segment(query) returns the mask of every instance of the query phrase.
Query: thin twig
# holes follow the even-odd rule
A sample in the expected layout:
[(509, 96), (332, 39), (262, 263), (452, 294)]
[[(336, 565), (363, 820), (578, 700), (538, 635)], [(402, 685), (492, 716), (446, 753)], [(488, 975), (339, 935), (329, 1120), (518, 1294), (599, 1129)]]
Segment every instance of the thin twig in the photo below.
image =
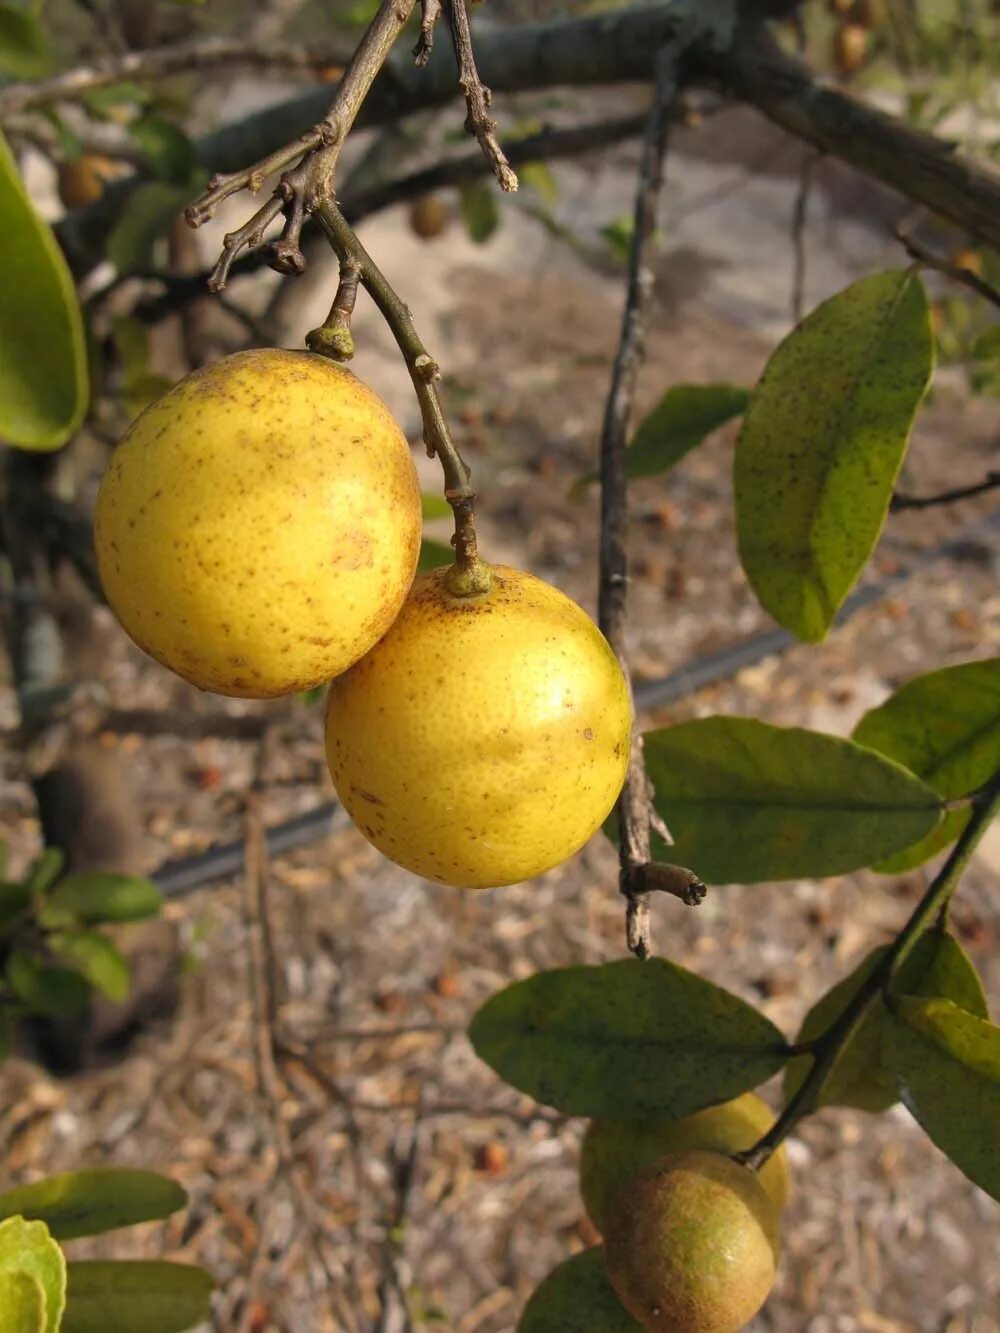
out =
[(369, 90), (414, 7), (415, 0), (383, 0), (349, 62), (332, 103), (322, 121), (293, 142), (274, 151), (246, 169), (213, 178), (206, 192), (184, 212), (190, 226), (198, 227), (210, 218), (220, 202), (244, 189), (257, 192), (267, 177), (298, 160), (298, 166), (281, 177), (271, 198), (243, 226), (225, 237), (222, 254), (208, 284), (216, 291), (224, 288), (233, 259), (244, 249), (254, 249), (262, 243), (267, 228), (282, 211), (286, 217), (285, 231), (271, 250), (270, 263), (282, 273), (300, 273), (305, 263), (299, 242), (304, 216), (313, 213), (321, 201), (332, 198), (336, 168), (342, 147)]
[(910, 256), (924, 266), (934, 270), (969, 288), (996, 306), (1000, 307), (1000, 292), (970, 268), (962, 265), (957, 265), (936, 255), (913, 237), (905, 233), (899, 228), (894, 228), (894, 234)]
[(807, 148), (803, 154), (799, 176), (799, 182), (793, 209), (792, 226), (793, 256), (793, 273), (791, 303), (792, 320), (796, 326), (803, 318), (805, 306), (806, 254), (806, 226), (813, 167), (817, 155)]
[[(676, 89), (676, 54), (666, 47), (659, 58), (654, 99), (645, 132), (636, 201), (624, 319), (605, 410), (600, 449), (601, 509), (599, 623), (620, 662), (632, 692), (626, 646), (627, 564), (627, 492), (625, 450), (636, 381), (643, 358), (653, 276), (647, 264), (647, 249), (654, 238), (670, 119), (670, 110)], [(617, 805), (619, 828), (620, 887), (627, 900), (627, 941), (629, 949), (643, 959), (650, 951), (649, 897), (634, 881), (637, 869), (650, 863), (650, 804), (639, 735), (635, 728), (626, 782)]]
[(459, 82), (466, 100), (467, 111), (466, 130), (475, 136), (502, 189), (508, 192), (517, 191), (518, 179), (496, 137), (496, 123), (489, 114), (492, 94), (479, 75), (472, 40), (466, 0), (443, 0), (445, 13), (459, 66)]
[(840, 1054), (872, 1007), (882, 998), (888, 998), (894, 978), (920, 936), (937, 919), (957, 888), (960, 878), (991, 822), (1000, 812), (1000, 769), (980, 792), (971, 817), (942, 868), (932, 882), (893, 943), (844, 1011), (812, 1045), (813, 1063), (808, 1074), (768, 1133), (740, 1159), (757, 1171), (763, 1165), (800, 1120), (815, 1110), (820, 1093)]
[(374, 1333), (387, 1333), (393, 1325), (391, 1295), (395, 1294), (401, 1312), (403, 1333), (412, 1333), (413, 1327), (406, 1290), (407, 1286), (400, 1271), (405, 1241), (405, 1232), (417, 1170), (422, 1112), (422, 1098), (415, 1107), (415, 1118), (409, 1133), (409, 1141), (404, 1150), (398, 1138), (392, 1152), (394, 1195), (393, 1211), (387, 1226), (383, 1254), (383, 1277), (379, 1287), (380, 1312), (374, 1327)]
[(224, 37), (207, 39), (122, 53), (97, 59), (90, 63), (38, 81), (15, 83), (0, 90), (0, 117), (60, 101), (77, 100), (92, 92), (126, 81), (145, 83), (179, 74), (234, 65), (300, 71), (310, 74), (344, 65), (351, 53), (342, 40), (328, 45), (311, 47), (297, 44)]
[(924, 509), (949, 504), (976, 496), (1000, 487), (1000, 471), (991, 470), (981, 482), (944, 491), (926, 496), (916, 496), (897, 492), (891, 497), (890, 510), (894, 512), (917, 509)]
[(442, 13), (441, 0), (421, 0), (421, 13), (420, 36), (413, 52), (414, 63), (419, 67), (424, 67), (429, 59), (433, 48), (434, 28)]

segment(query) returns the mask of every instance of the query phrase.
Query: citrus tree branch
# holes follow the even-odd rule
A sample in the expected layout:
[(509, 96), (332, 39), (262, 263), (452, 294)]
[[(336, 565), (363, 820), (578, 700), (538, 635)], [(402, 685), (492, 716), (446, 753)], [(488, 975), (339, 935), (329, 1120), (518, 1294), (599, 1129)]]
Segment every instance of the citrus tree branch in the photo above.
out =
[(345, 140), (376, 77), (413, 10), (416, 0), (383, 0), (349, 62), (329, 108), (321, 121), (296, 139), (264, 156), (251, 166), (213, 177), (206, 192), (184, 212), (189, 224), (196, 228), (212, 217), (219, 203), (245, 189), (255, 194), (268, 176), (298, 160), (296, 168), (282, 175), (272, 195), (243, 226), (225, 237), (222, 253), (208, 284), (216, 292), (225, 286), (232, 261), (242, 250), (259, 247), (270, 224), (283, 212), (286, 222), (280, 238), (270, 246), (270, 262), (280, 273), (300, 273), (306, 265), (300, 242), (305, 218), (314, 212), (322, 200), (332, 197), (337, 164)]
[(934, 270), (967, 287), (994, 305), (1000, 308), (1000, 291), (993, 287), (971, 268), (953, 263), (940, 257), (897, 227), (894, 233), (909, 255), (924, 267)]
[(1000, 773), (1000, 769), (973, 800), (973, 813), (947, 859), (887, 952), (840, 1016), (811, 1045), (812, 1067), (776, 1122), (757, 1144), (741, 1157), (752, 1169), (759, 1169), (798, 1123), (815, 1109), (819, 1095), (840, 1054), (876, 1002), (887, 993), (897, 972), (919, 938), (945, 909), (978, 845), (992, 821), (1000, 812)]
[(466, 130), (478, 140), (481, 149), (502, 189), (509, 192), (518, 189), (518, 179), (497, 139), (495, 122), (488, 112), (493, 95), (480, 77), (473, 48), (466, 0), (443, 0), (443, 7), (459, 67), (459, 83), (466, 101), (467, 111)]
[(890, 510), (894, 512), (906, 510), (931, 508), (952, 503), (974, 497), (1000, 487), (1000, 471), (990, 471), (980, 482), (947, 490), (926, 496), (915, 496), (898, 492), (893, 494), (890, 504)]
[(11, 84), (0, 89), (0, 118), (63, 101), (78, 100), (90, 93), (125, 81), (146, 83), (180, 74), (232, 66), (300, 72), (315, 75), (326, 68), (346, 65), (351, 49), (342, 41), (314, 46), (225, 37), (200, 40), (111, 55), (43, 79)]
[[(677, 89), (677, 52), (665, 46), (658, 59), (654, 99), (645, 130), (630, 249), (625, 311), (606, 404), (600, 446), (601, 518), (600, 546), (599, 623), (622, 666), (631, 693), (626, 638), (628, 568), (627, 553), (628, 512), (625, 454), (636, 381), (644, 356), (649, 304), (654, 281), (647, 256), (655, 234), (672, 105)], [(627, 901), (626, 935), (629, 950), (644, 959), (650, 952), (649, 895), (654, 889), (663, 889), (697, 903), (705, 888), (693, 873), (666, 866), (661, 871), (678, 870), (683, 880), (666, 873), (655, 874), (651, 859), (652, 803), (638, 732), (634, 727), (629, 767), (618, 804), (620, 887)]]

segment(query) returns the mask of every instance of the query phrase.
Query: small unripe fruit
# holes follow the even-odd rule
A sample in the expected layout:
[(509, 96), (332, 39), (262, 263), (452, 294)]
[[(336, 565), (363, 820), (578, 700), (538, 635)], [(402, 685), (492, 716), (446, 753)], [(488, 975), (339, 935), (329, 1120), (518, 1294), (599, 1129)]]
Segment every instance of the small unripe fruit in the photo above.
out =
[(392, 628), (367, 656), (331, 684), (327, 713), (327, 759), (340, 799), (368, 839), (388, 857), (425, 878), (458, 887), (485, 889), (537, 876), (568, 858), (600, 827), (621, 790), (629, 754), (631, 709), (622, 671), (606, 640), (583, 610), (555, 588), (524, 572), (495, 566), (485, 592), (472, 580), (465, 596), (459, 592), (455, 569), (439, 569), (419, 577)]
[(347, 369), (311, 353), (269, 349), (237, 353), (189, 375), (139, 415), (115, 451), (101, 485), (95, 512), (95, 542), (102, 585), (113, 611), (136, 644), (201, 689), (241, 697), (273, 697), (316, 687), (356, 662), (388, 629), (405, 598), (414, 574), (420, 541), (421, 505), (416, 473), (407, 442), (385, 405)]
[[(580, 1187), (589, 1218), (602, 1233), (616, 1192), (634, 1176), (656, 1165), (664, 1156), (695, 1148), (725, 1153), (741, 1152), (750, 1148), (771, 1128), (775, 1117), (765, 1102), (753, 1093), (746, 1093), (728, 1102), (713, 1106), (684, 1117), (635, 1120), (597, 1119), (590, 1122), (582, 1144), (580, 1164)], [(786, 1204), (789, 1187), (789, 1174), (786, 1149), (781, 1145), (759, 1172), (759, 1180), (779, 1210)]]
[(868, 48), (868, 30), (858, 23), (849, 22), (838, 28), (834, 37), (833, 59), (836, 70), (841, 77), (848, 77), (860, 70), (866, 61)]
[(83, 208), (97, 201), (104, 192), (108, 181), (120, 173), (120, 164), (109, 158), (95, 154), (85, 153), (59, 166), (58, 173), (58, 191), (61, 202), (69, 210)]
[(446, 203), (438, 195), (430, 194), (419, 197), (411, 203), (409, 211), (409, 225), (414, 234), (423, 239), (432, 239), (442, 234), (450, 221), (450, 211)]
[(651, 1333), (738, 1333), (763, 1305), (774, 1281), (778, 1254), (777, 1211), (753, 1172), (728, 1157), (713, 1152), (692, 1151), (665, 1158), (658, 1167), (633, 1179), (616, 1195), (604, 1239), (609, 1280), (625, 1308)]

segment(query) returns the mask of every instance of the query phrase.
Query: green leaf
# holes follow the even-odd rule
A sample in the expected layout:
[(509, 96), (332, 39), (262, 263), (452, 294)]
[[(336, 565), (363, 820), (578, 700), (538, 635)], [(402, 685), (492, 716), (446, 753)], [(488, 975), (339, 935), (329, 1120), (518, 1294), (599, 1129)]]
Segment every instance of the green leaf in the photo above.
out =
[(208, 1317), (213, 1279), (205, 1270), (193, 1266), (159, 1261), (93, 1261), (69, 1263), (68, 1268), (68, 1302), (61, 1333), (176, 1333), (190, 1329)]
[(44, 1333), (47, 1325), (46, 1298), (44, 1289), (38, 1279), (24, 1271), (0, 1272), (0, 1327), (7, 1333)]
[(151, 371), (150, 358), (149, 335), (147, 326), (132, 316), (122, 316), (112, 320), (112, 337), (122, 365), (123, 377), (123, 395), (126, 406), (131, 416), (136, 416), (171, 387), (172, 381), (166, 376)]
[(45, 1333), (58, 1333), (65, 1305), (66, 1283), (66, 1266), (63, 1253), (42, 1222), (25, 1220), (20, 1217), (12, 1217), (0, 1223), (0, 1274), (22, 1273), (38, 1282), (44, 1296), (44, 1322), (41, 1326)]
[(199, 162), (196, 148), (190, 138), (174, 123), (161, 117), (150, 114), (138, 118), (129, 124), (128, 131), (140, 148), (146, 161), (158, 178), (171, 184), (188, 186), (199, 170)]
[(0, 76), (18, 80), (29, 80), (42, 77), (51, 71), (53, 63), (46, 35), (38, 18), (33, 12), (18, 5), (2, 3), (0, 7)]
[(431, 539), (423, 539), (421, 544), (417, 568), (417, 572), (425, 572), (429, 570), (454, 563), (454, 550), (449, 546)]
[(895, 1071), (901, 1099), (930, 1138), (973, 1182), (1000, 1202), (1000, 1154), (996, 1151), (1000, 1136), (1000, 1028), (944, 999), (926, 1000), (902, 997), (895, 1001), (885, 1044), (885, 1060)]
[(57, 924), (63, 924), (66, 918), (92, 923), (137, 921), (157, 915), (162, 904), (162, 896), (155, 883), (145, 878), (98, 871), (82, 871), (66, 876), (49, 895), (47, 908), (51, 908), (51, 919)]
[(494, 995), (474, 1016), (468, 1033), (476, 1053), (510, 1084), (539, 1101), (572, 1115), (640, 1117), (657, 1115), (682, 1116), (755, 1087), (779, 1070), (787, 1058), (786, 1044), (779, 1030), (753, 1007), (719, 987), (662, 958), (641, 962), (629, 959), (598, 966), (582, 966), (543, 971)]
[(444, 497), (429, 493), (421, 493), (422, 516), (424, 520), (433, 520), (452, 516), (453, 511), (451, 506)]
[(516, 1333), (642, 1333), (642, 1327), (622, 1306), (607, 1277), (603, 1249), (597, 1247), (582, 1252), (563, 1262), (546, 1277), (531, 1296), (517, 1325)]
[(51, 450), (60, 447), (76, 430), (86, 411), (89, 393), (83, 321), (72, 277), (51, 230), (31, 205), (4, 137), (0, 134), (0, 229), (4, 238), (0, 258), (0, 438), (26, 449)]
[(31, 894), (45, 893), (57, 879), (65, 863), (65, 854), (60, 848), (46, 847), (32, 865), (25, 880), (26, 886)]
[(975, 359), (983, 360), (1000, 358), (1000, 325), (995, 325), (984, 332), (975, 339), (971, 349), (972, 355)]
[(50, 1176), (35, 1183), (0, 1194), (0, 1219), (16, 1215), (45, 1222), (53, 1237), (61, 1241), (100, 1234), (124, 1227), (165, 1218), (187, 1205), (187, 1194), (177, 1183), (157, 1173), (143, 1170), (115, 1168), (93, 1168)]
[[(895, 1077), (883, 1062), (883, 1049), (891, 1019), (883, 1000), (877, 1001), (840, 1054), (821, 1091), (817, 1106), (842, 1105), (877, 1114), (889, 1109), (898, 1099)], [(958, 941), (948, 933), (934, 928), (919, 939), (896, 975), (892, 990), (905, 995), (950, 999), (963, 1009), (984, 1018), (989, 1016), (980, 976)], [(845, 1010), (888, 951), (886, 945), (873, 950), (851, 974), (822, 996), (806, 1015), (796, 1041), (805, 1042), (822, 1035)], [(784, 1093), (786, 1101), (791, 1100), (813, 1063), (807, 1056), (791, 1060), (785, 1070)]]
[(160, 181), (152, 181), (137, 186), (132, 192), (125, 210), (112, 230), (107, 243), (107, 255), (120, 273), (127, 273), (150, 268), (153, 261), (153, 252), (156, 241), (166, 234), (171, 224), (190, 200), (191, 190), (187, 187)]
[(461, 187), (460, 193), (460, 209), (470, 238), (477, 244), (485, 243), (497, 229), (500, 219), (495, 190), (491, 184), (479, 182)]
[(666, 392), (657, 406), (639, 426), (630, 444), (626, 459), (627, 475), (632, 478), (653, 475), (671, 468), (711, 433), (745, 411), (750, 393), (742, 387), (724, 384), (697, 385), (686, 384), (674, 386)]
[(934, 827), (941, 813), (937, 794), (901, 766), (850, 741), (805, 729), (777, 727), (754, 719), (719, 715), (652, 732), (644, 737), (645, 762), (655, 790), (654, 802), (676, 840), (668, 859), (691, 867), (707, 881), (744, 883), (838, 874), (853, 870), (912, 844)]
[[(901, 687), (889, 700), (863, 717), (853, 732), (854, 741), (895, 759), (923, 779), (943, 798), (952, 799), (965, 795), (985, 783), (1000, 765), (1000, 657), (948, 667), (916, 678)], [(897, 873), (920, 864), (955, 840), (970, 819), (970, 809), (948, 811), (933, 832), (916, 845), (874, 866), (883, 873)]]
[(90, 1000), (90, 986), (76, 971), (47, 965), (34, 955), (25, 951), (15, 951), (8, 958), (6, 975), (8, 983), (15, 995), (31, 1013), (51, 1017), (68, 1016), (84, 1012)]
[(871, 553), (881, 531), (917, 409), (927, 389), (933, 366), (933, 342), (926, 296), (920, 279), (909, 270), (885, 272), (859, 281), (818, 307), (777, 348), (752, 394), (735, 452), (734, 479), (740, 559), (756, 595), (775, 619), (802, 640), (821, 640)]
[(7, 931), (12, 924), (29, 910), (32, 900), (29, 884), (21, 882), (0, 881), (0, 932)]
[(130, 971), (128, 963), (114, 943), (97, 930), (68, 930), (52, 933), (48, 939), (49, 948), (56, 956), (68, 962), (94, 987), (115, 1003), (121, 1003), (128, 997), (130, 986)]
[(623, 265), (628, 263), (634, 230), (634, 219), (631, 214), (623, 215), (601, 228), (600, 233), (604, 239), (613, 258)]
[(522, 187), (530, 187), (549, 205), (554, 204), (558, 197), (558, 189), (553, 172), (547, 163), (539, 161), (521, 164), (517, 169), (519, 180)]
[(82, 100), (88, 110), (99, 119), (118, 119), (121, 108), (131, 106), (142, 106), (148, 104), (153, 98), (153, 89), (128, 81), (123, 82), (96, 89), (85, 94)]

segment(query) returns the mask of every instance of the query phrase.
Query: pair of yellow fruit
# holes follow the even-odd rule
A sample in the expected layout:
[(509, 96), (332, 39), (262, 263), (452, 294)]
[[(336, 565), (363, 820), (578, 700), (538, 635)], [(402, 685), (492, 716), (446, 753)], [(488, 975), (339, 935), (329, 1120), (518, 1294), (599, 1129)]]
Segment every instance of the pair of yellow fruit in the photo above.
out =
[(118, 445), (100, 487), (95, 516), (95, 541), (104, 593), (125, 630), (153, 657), (202, 689), (240, 697), (272, 698), (331, 682), (326, 717), (327, 754), (332, 778), (345, 807), (371, 842), (396, 862), (427, 878), (462, 887), (489, 887), (532, 878), (569, 857), (598, 829), (619, 794), (628, 761), (631, 715), (625, 678), (607, 642), (582, 609), (554, 588), (519, 570), (495, 567), (488, 592), (457, 596), (445, 569), (414, 578), (421, 537), (421, 497), (408, 443), (383, 402), (345, 368), (311, 353), (270, 349), (238, 353), (192, 374), (144, 411)]
[[(788, 1197), (789, 1171), (783, 1146), (755, 1174), (728, 1155), (750, 1149), (774, 1122), (771, 1111), (760, 1098), (750, 1093), (677, 1120), (594, 1120), (587, 1128), (580, 1161), (581, 1190), (588, 1215), (603, 1238), (606, 1273), (623, 1309), (651, 1333), (737, 1333), (760, 1309), (772, 1286), (777, 1265), (779, 1215)], [(556, 1333), (543, 1286), (524, 1312), (517, 1333)], [(587, 1310), (581, 1308), (578, 1328), (590, 1326)], [(558, 1313), (564, 1324), (569, 1322), (565, 1308)], [(620, 1327), (633, 1326), (623, 1315)]]

